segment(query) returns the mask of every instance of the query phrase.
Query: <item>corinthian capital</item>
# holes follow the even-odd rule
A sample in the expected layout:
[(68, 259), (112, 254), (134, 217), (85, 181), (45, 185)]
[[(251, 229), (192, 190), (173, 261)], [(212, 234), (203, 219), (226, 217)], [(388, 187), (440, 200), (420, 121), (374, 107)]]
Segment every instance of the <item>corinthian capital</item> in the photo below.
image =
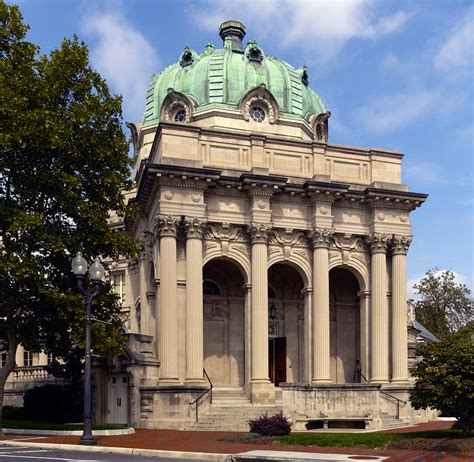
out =
[(308, 237), (312, 240), (313, 248), (328, 248), (332, 241), (333, 235), (334, 233), (332, 229), (324, 228), (314, 228), (308, 233)]
[(408, 251), (410, 245), (412, 241), (412, 236), (400, 235), (393, 235), (391, 242), (391, 246), (392, 254), (395, 255), (399, 254), (404, 255), (406, 255)]
[(158, 232), (160, 237), (176, 237), (177, 233), (178, 226), (180, 221), (180, 218), (169, 215), (167, 216), (160, 216), (158, 219)]
[(366, 242), (369, 246), (372, 254), (377, 253), (386, 253), (388, 246), (390, 242), (390, 235), (378, 233), (374, 233), (366, 237)]
[(184, 220), (184, 225), (187, 239), (202, 239), (203, 235), (207, 228), (207, 220), (202, 218), (194, 217), (195, 218), (186, 217)]
[(251, 223), (247, 230), (252, 244), (257, 243), (263, 243), (267, 244), (270, 235), (271, 225), (264, 223)]

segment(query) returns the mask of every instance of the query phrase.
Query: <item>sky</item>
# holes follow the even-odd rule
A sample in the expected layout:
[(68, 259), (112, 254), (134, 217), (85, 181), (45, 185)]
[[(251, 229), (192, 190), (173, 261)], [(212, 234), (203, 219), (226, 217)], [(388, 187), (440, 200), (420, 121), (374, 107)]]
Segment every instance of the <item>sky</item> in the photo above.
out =
[(311, 87), (316, 91), (332, 114), (329, 124), (329, 138), (331, 143), (394, 149), (403, 152), (402, 180), (415, 192), (430, 194), (427, 202), (411, 214), (414, 238), (408, 254), (408, 278), (410, 287), (430, 268), (455, 271), (458, 281), (474, 289), (474, 192), (473, 177), (474, 125), (474, 2), (454, 0), (312, 0), (252, 0), (161, 1), (145, 0), (20, 0), (19, 4), (25, 21), (31, 28), (27, 38), (40, 46), (44, 54), (59, 46), (63, 38), (77, 35), (89, 46), (91, 63), (106, 79), (114, 92), (123, 95), (125, 121), (140, 121), (144, 109), (146, 89), (152, 74), (177, 61), (186, 44), (201, 54), (208, 41), (218, 48), (222, 46), (218, 33), (220, 22), (230, 18), (242, 20), (247, 28), (246, 40), (256, 39), (266, 54), (277, 56), (297, 68), (307, 63)]

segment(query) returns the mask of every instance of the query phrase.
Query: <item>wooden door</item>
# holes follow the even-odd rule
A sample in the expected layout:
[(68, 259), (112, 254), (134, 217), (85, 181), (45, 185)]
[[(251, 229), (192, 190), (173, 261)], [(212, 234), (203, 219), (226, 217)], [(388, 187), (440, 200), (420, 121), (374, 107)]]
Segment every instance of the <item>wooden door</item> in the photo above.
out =
[(286, 382), (286, 337), (281, 337), (277, 338), (269, 338), (269, 377), (271, 382), (278, 386), (280, 382)]

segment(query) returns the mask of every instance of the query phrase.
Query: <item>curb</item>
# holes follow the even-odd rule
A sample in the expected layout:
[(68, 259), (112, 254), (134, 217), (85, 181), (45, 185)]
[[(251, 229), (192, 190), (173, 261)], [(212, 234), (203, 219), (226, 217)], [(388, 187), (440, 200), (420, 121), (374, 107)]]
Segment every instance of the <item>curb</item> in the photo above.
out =
[(157, 450), (134, 448), (104, 447), (106, 446), (82, 446), (69, 444), (51, 443), (21, 442), (2, 440), (0, 445), (10, 446), (31, 447), (47, 449), (60, 449), (72, 451), (89, 452), (112, 453), (130, 455), (136, 455), (152, 457), (157, 457), (183, 459), (190, 459), (203, 461), (205, 460), (219, 462), (229, 462), (231, 459), (231, 455), (227, 454), (191, 452), (177, 451)]
[[(68, 431), (58, 430), (51, 430), (29, 429), (15, 429), (3, 428), (3, 433), (6, 434), (31, 435), (32, 436), (81, 436), (83, 432), (80, 430), (72, 430)], [(93, 436), (107, 436), (126, 435), (135, 433), (135, 429), (131, 427), (123, 429), (93, 430)]]

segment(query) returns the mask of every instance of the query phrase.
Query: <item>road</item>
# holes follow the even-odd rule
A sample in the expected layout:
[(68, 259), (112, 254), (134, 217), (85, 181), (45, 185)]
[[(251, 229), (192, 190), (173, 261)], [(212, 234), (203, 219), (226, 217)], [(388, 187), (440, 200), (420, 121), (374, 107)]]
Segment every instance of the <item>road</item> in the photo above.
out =
[(93, 462), (155, 462), (159, 461), (168, 462), (190, 462), (192, 459), (182, 459), (131, 455), (111, 453), (100, 453), (53, 449), (43, 449), (31, 447), (17, 447), (5, 446), (0, 444), (0, 462)]

